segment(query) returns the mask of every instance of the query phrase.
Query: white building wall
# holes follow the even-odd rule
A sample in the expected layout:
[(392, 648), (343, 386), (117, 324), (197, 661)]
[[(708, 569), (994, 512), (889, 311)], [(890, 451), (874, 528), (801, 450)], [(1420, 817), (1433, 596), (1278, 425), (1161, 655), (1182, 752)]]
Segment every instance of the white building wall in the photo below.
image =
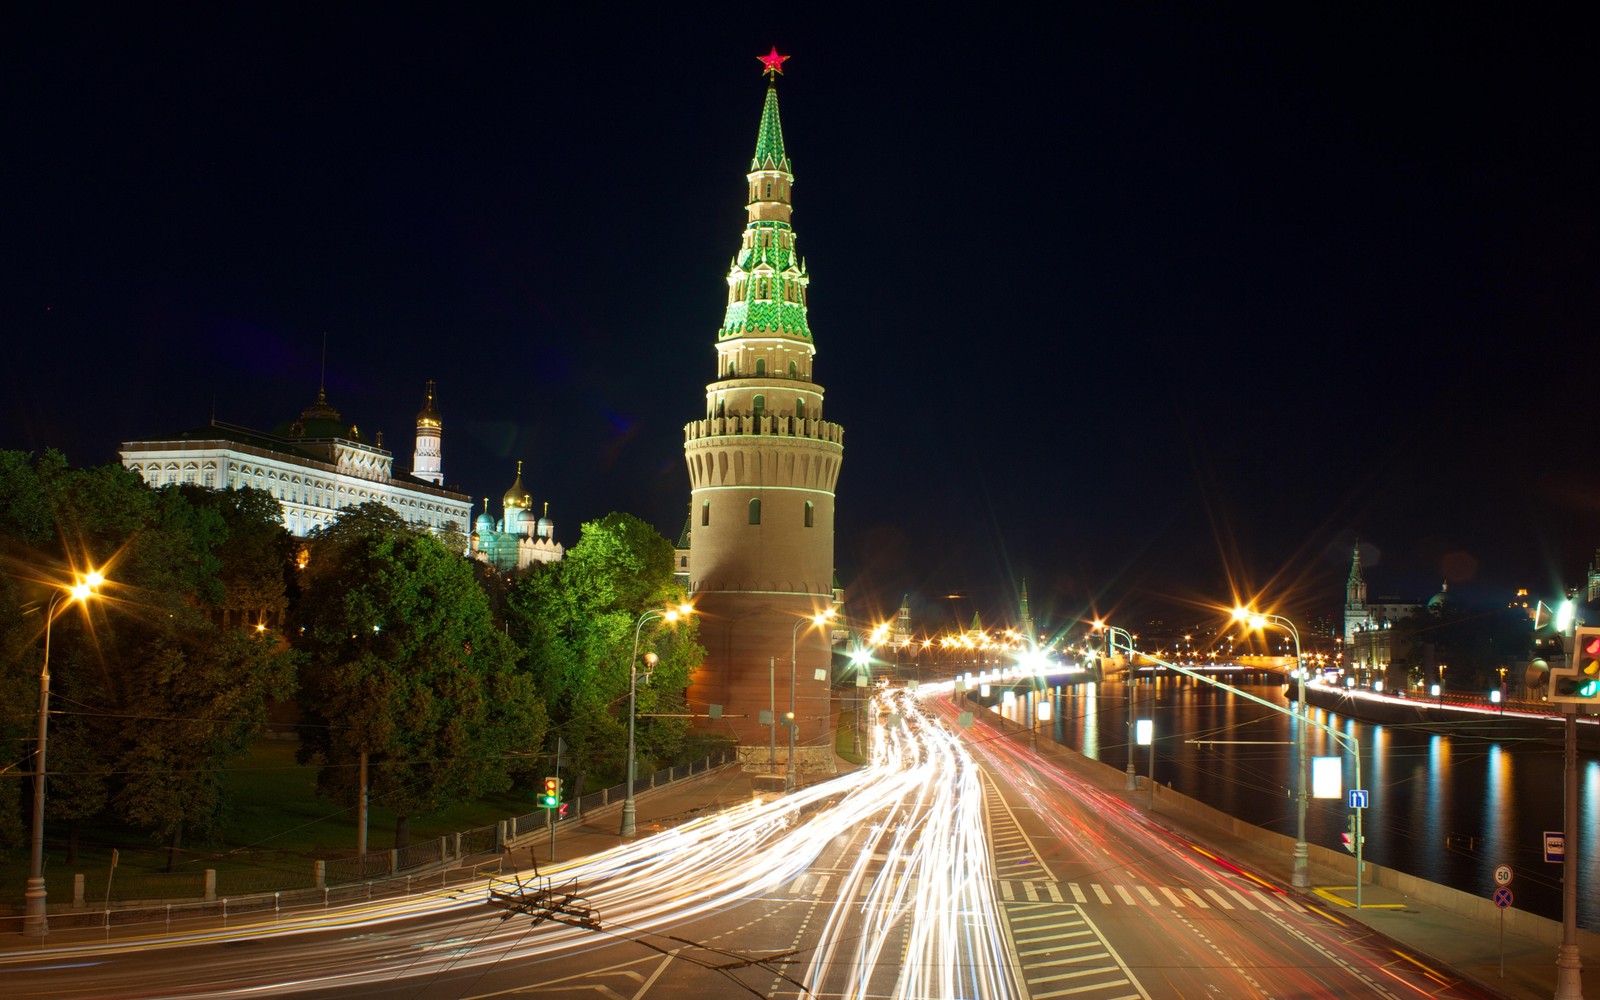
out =
[(430, 489), (393, 481), (389, 475), (392, 458), (385, 453), (361, 455), (359, 461), (352, 462), (353, 455), (343, 455), (345, 469), (358, 469), (367, 476), (354, 475), (331, 465), (224, 440), (125, 442), (121, 450), (122, 465), (137, 473), (152, 487), (189, 483), (214, 488), (257, 487), (277, 499), (283, 506), (285, 528), (294, 535), (303, 536), (332, 520), (344, 508), (375, 500), (391, 508), (407, 523), (438, 532), (451, 522), (463, 533), (471, 532), (471, 499), (439, 488)]

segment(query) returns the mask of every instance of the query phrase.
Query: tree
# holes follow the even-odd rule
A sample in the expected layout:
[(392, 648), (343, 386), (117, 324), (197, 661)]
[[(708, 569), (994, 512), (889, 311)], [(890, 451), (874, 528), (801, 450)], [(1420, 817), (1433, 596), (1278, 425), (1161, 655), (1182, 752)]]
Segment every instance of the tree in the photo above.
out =
[(545, 715), (529, 678), (515, 670), (517, 650), (491, 620), (487, 601), (466, 561), (431, 536), (413, 531), (385, 506), (369, 504), (346, 510), (313, 541), (296, 619), (307, 656), (302, 671), (302, 760), (320, 765), (319, 788), (337, 800), (353, 804), (358, 794), (358, 763), (364, 753), (369, 760), (369, 796), (397, 814), (396, 846), (407, 844), (410, 816), (509, 787), (512, 769), (544, 740)]
[[(203, 835), (213, 828), (222, 806), (220, 775), (230, 759), (243, 750), (264, 721), (267, 698), (287, 696), (292, 678), (290, 653), (280, 640), (221, 626), (230, 541), (282, 530), (266, 508), (224, 517), (229, 502), (190, 488), (149, 489), (137, 475), (116, 464), (74, 471), (53, 453), (32, 464), (12, 454), (0, 456), (9, 484), (0, 494), (0, 524), (5, 530), (9, 569), (27, 566), (41, 602), (80, 569), (101, 567), (109, 581), (99, 597), (57, 620), (52, 631), (52, 763), (51, 815), (72, 822), (97, 814), (108, 802), (118, 817), (163, 839), (176, 853), (186, 827)], [(29, 640), (22, 668), (36, 676), (38, 663)]]
[[(579, 771), (620, 778), (624, 773), (630, 663), (635, 628), (644, 612), (681, 603), (685, 597), (673, 577), (672, 543), (633, 515), (615, 513), (581, 526), (580, 538), (561, 562), (540, 566), (516, 582), (507, 600), (509, 630), (526, 652), (527, 668), (544, 698), (548, 715), (574, 753)], [(651, 717), (685, 713), (689, 670), (703, 658), (692, 619), (667, 629), (659, 622), (646, 624), (641, 635), (641, 656), (651, 650), (661, 657), (648, 683), (639, 685), (636, 741), (643, 759), (672, 760), (683, 750), (687, 720)]]

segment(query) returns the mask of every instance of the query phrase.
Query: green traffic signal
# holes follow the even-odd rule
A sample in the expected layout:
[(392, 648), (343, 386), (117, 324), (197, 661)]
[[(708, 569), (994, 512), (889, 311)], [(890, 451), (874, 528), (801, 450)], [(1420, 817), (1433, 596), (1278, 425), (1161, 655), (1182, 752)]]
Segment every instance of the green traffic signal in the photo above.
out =
[(1551, 670), (1550, 683), (1551, 700), (1570, 703), (1600, 703), (1600, 628), (1578, 628), (1575, 632), (1570, 665), (1563, 669)]

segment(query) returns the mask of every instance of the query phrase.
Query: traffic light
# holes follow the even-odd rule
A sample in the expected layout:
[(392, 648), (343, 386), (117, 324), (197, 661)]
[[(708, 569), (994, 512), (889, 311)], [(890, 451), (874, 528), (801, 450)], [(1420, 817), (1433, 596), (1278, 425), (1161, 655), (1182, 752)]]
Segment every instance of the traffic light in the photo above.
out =
[(559, 808), (562, 785), (562, 779), (554, 776), (544, 778), (543, 790), (539, 800), (541, 806), (547, 808)]
[(1600, 706), (1600, 628), (1576, 628), (1572, 654), (1566, 667), (1551, 670), (1549, 677), (1549, 698), (1552, 702), (1585, 704)]
[(1343, 846), (1349, 853), (1356, 854), (1357, 844), (1357, 815), (1352, 810), (1347, 819), (1347, 832), (1340, 835)]

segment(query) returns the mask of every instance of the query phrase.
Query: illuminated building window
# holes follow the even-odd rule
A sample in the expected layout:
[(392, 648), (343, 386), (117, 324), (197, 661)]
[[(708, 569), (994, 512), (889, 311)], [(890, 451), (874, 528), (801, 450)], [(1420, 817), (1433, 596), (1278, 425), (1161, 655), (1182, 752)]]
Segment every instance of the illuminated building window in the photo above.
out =
[(766, 359), (758, 358), (755, 365), (755, 373), (757, 377), (764, 377), (766, 374)]
[(754, 498), (749, 501), (749, 524), (758, 526), (761, 522), (761, 500), (758, 498)]
[(806, 500), (804, 510), (804, 526), (810, 528), (814, 526), (814, 503)]
[(798, 376), (798, 368), (797, 364), (793, 359), (789, 363), (789, 375), (792, 379)]
[(704, 501), (702, 505), (701, 516), (701, 526), (708, 526), (710, 518), (710, 505), (709, 501)]
[(806, 415), (806, 408), (804, 399), (796, 399), (795, 414), (798, 419), (805, 419)]
[(754, 397), (753, 405), (754, 411), (754, 416), (758, 419), (764, 415), (765, 402), (764, 395), (758, 394)]

